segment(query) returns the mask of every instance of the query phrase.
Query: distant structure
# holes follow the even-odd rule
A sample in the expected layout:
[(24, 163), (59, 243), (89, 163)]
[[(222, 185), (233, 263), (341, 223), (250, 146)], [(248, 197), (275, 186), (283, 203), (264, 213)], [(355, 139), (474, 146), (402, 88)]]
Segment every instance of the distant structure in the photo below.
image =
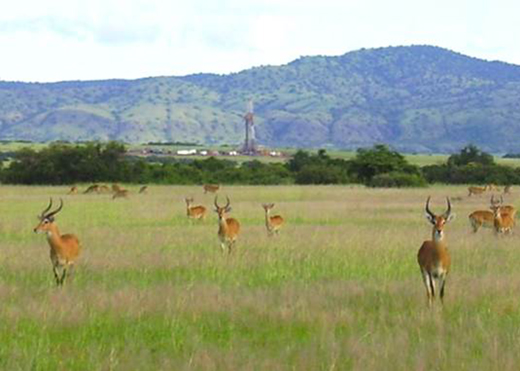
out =
[(247, 112), (244, 116), (245, 124), (245, 139), (244, 144), (242, 148), (241, 153), (247, 155), (256, 155), (258, 152), (256, 144), (255, 132), (254, 123), (253, 102), (251, 99), (248, 103)]

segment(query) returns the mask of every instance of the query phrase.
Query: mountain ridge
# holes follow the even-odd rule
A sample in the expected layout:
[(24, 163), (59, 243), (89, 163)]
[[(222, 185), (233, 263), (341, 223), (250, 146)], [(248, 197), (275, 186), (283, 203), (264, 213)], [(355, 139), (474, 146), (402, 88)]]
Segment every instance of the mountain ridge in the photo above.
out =
[(471, 142), (490, 152), (519, 152), (520, 114), (517, 108), (520, 98), (520, 66), (497, 61), (486, 61), (434, 46), (416, 45), (357, 50), (338, 56), (305, 56), (281, 66), (262, 66), (224, 75), (203, 73), (183, 76), (148, 77), (134, 80), (122, 79), (44, 83), (0, 82), (0, 139), (44, 141), (55, 140), (120, 140), (130, 142), (156, 142), (160, 141), (197, 142), (210, 145), (239, 143), (244, 135), (242, 118), (249, 98), (254, 100), (258, 142), (270, 146), (359, 148), (378, 143), (386, 143), (406, 152), (452, 152)]

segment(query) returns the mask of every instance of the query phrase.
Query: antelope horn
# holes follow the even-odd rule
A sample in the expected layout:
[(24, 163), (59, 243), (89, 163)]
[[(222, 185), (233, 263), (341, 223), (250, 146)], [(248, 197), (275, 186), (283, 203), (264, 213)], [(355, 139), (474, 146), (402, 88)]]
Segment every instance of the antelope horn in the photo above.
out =
[(227, 202), (227, 203), (225, 207), (227, 209), (230, 205), (230, 200), (228, 196), (226, 196)]
[(219, 196), (215, 196), (214, 203), (214, 204), (216, 208), (220, 208), (217, 201), (218, 197)]
[(52, 197), (51, 196), (50, 201), (49, 205), (41, 212), (40, 218), (45, 218), (46, 211), (47, 212), (48, 212), (52, 206), (53, 200), (52, 202)]
[(433, 214), (429, 208), (429, 204), (431, 196), (428, 196), (426, 204), (426, 208), (425, 209), (428, 214), (434, 219), (435, 219), (435, 214)]
[(63, 202), (61, 198), (60, 199), (60, 206), (55, 210), (46, 215), (46, 218), (49, 218), (55, 215), (59, 212), (60, 212), (63, 206)]
[(445, 219), (447, 219), (451, 214), (451, 203), (449, 197), (446, 197), (448, 208), (444, 215)]

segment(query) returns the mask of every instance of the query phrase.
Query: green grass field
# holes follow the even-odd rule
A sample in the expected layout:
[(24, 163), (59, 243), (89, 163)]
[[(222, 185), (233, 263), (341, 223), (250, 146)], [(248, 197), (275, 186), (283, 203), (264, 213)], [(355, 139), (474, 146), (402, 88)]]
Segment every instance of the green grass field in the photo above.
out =
[[(383, 190), (344, 186), (224, 187), (222, 195), (230, 195), (233, 209), (231, 214), (243, 224), (235, 254), (221, 254), (217, 237), (217, 219), (213, 211), (203, 223), (186, 220), (184, 196), (193, 195), (196, 202), (211, 208), (213, 198), (198, 187), (151, 186), (147, 195), (132, 194), (129, 199), (111, 200), (109, 195), (66, 195), (66, 187), (5, 187), (0, 188), (2, 211), (0, 233), (0, 370), (517, 370), (520, 362), (520, 251), (518, 236), (496, 238), (489, 229), (471, 234), (467, 216), (472, 210), (488, 207), (488, 196), (467, 198), (465, 187), (440, 187), (412, 190)], [(457, 218), (445, 228), (453, 262), (447, 285), (444, 308), (438, 303), (429, 310), (415, 255), (423, 241), (431, 237), (431, 227), (424, 217), (424, 201), (431, 194), (433, 212), (445, 210), (445, 196), (463, 196), (452, 204)], [(50, 196), (63, 199), (66, 205), (56, 219), (62, 233), (74, 232), (82, 240), (83, 251), (73, 280), (60, 289), (54, 285), (46, 236), (35, 234), (36, 217), (47, 204)], [(282, 214), (288, 222), (278, 237), (267, 238), (261, 202), (276, 202), (273, 212)], [(507, 201), (515, 205), (514, 193)]]

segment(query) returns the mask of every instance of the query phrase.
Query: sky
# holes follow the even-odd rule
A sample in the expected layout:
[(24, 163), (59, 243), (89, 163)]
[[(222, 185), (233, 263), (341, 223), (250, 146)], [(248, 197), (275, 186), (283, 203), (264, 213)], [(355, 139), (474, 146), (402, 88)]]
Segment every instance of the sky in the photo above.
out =
[(357, 49), (405, 45), (434, 45), (482, 59), (497, 60), (520, 65), (520, 0), (239, 0), (12, 0), (4, 0), (0, 14), (0, 81), (48, 82), (74, 80), (94, 80), (118, 78), (131, 79), (155, 76), (177, 76), (195, 73), (231, 73), (257, 66), (286, 64), (302, 56), (325, 55), (340, 55)]

